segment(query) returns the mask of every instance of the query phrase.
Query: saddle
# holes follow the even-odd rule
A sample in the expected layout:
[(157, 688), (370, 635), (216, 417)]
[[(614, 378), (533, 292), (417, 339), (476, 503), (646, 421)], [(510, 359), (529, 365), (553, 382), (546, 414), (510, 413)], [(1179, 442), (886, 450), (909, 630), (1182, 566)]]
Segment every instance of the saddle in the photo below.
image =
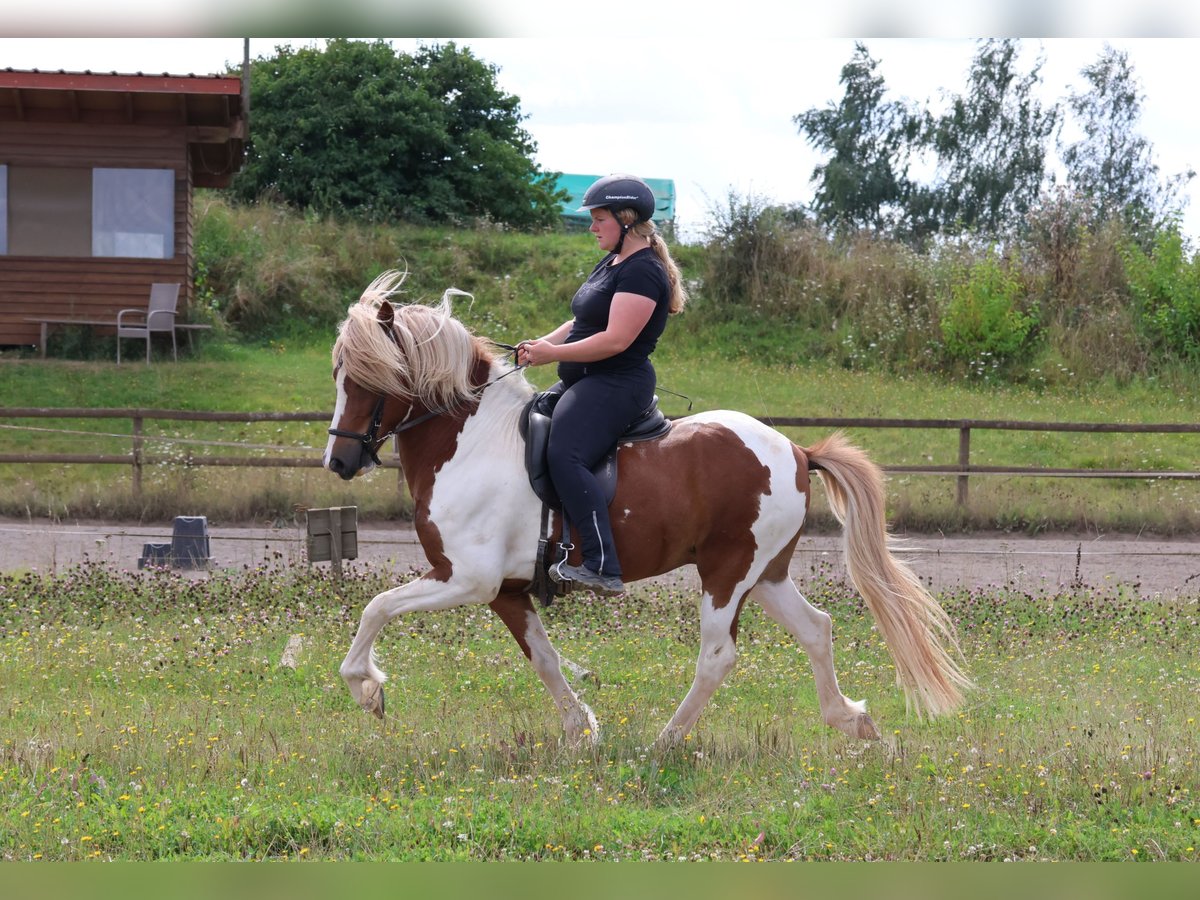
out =
[[(522, 412), (519, 422), (520, 433), (525, 441), (525, 464), (531, 487), (543, 504), (535, 573), (531, 587), (545, 605), (549, 605), (553, 596), (562, 596), (569, 592), (568, 585), (555, 582), (549, 578), (550, 568), (559, 562), (570, 548), (569, 527), (563, 514), (563, 540), (552, 548), (549, 531), (551, 511), (561, 511), (561, 501), (553, 485), (549, 470), (548, 447), (552, 413), (562, 393), (551, 390), (537, 393)], [(658, 397), (654, 396), (650, 406), (630, 424), (592, 471), (599, 481), (606, 504), (611, 504), (616, 492), (618, 471), (617, 464), (617, 449), (623, 443), (647, 441), (662, 437), (669, 431), (671, 423), (658, 407)]]

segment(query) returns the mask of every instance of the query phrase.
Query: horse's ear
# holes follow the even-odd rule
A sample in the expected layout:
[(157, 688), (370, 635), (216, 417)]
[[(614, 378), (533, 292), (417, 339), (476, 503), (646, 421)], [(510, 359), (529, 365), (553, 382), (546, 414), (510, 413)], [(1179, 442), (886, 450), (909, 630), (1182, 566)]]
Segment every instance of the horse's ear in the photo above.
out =
[(393, 307), (388, 300), (383, 300), (378, 309), (377, 317), (378, 321), (387, 329), (391, 329), (394, 323), (395, 312)]

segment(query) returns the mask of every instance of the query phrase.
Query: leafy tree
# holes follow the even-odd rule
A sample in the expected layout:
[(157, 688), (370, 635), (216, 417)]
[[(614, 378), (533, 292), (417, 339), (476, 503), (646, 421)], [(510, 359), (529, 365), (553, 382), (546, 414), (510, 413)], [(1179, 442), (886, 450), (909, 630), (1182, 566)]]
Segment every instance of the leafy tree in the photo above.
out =
[(919, 200), (925, 214), (934, 219), (941, 230), (973, 229), (988, 234), (999, 234), (1017, 225), (1036, 201), (1043, 186), (1047, 143), (1058, 122), (1058, 107), (1044, 109), (1034, 96), (1044, 59), (1039, 58), (1032, 70), (1021, 76), (1015, 65), (1020, 42), (1014, 39), (990, 39), (981, 42), (970, 69), (967, 95), (954, 97), (944, 115), (928, 118), (923, 142), (937, 154), (939, 183)]
[(1194, 176), (1192, 170), (1160, 182), (1150, 143), (1137, 132), (1143, 97), (1126, 53), (1106, 44), (1098, 60), (1080, 71), (1090, 89), (1084, 92), (1072, 92), (1067, 103), (1079, 122), (1084, 136), (1062, 149), (1062, 156), (1071, 185), (1088, 203), (1092, 225), (1119, 217), (1137, 235), (1154, 231), (1182, 207), (1180, 192), (1184, 184)]
[(799, 130), (816, 149), (830, 153), (830, 159), (814, 168), (812, 180), (817, 183), (813, 205), (819, 219), (839, 232), (864, 228), (882, 231), (893, 229), (900, 220), (909, 185), (906, 174), (906, 150), (916, 136), (917, 122), (899, 102), (884, 102), (885, 80), (876, 71), (878, 64), (862, 43), (856, 43), (852, 59), (841, 69), (840, 83), (845, 87), (841, 101), (821, 109), (814, 108), (792, 117)]
[(487, 218), (523, 228), (557, 223), (561, 198), (553, 174), (540, 171), (531, 158), (537, 147), (522, 127), (518, 99), (497, 88), (495, 67), (451, 43), (422, 47), (413, 54), (398, 53), (385, 41), (331, 40), (324, 49), (277, 47), (274, 57), (257, 59), (251, 69), (251, 123), (246, 165), (233, 186), (239, 199), (251, 201), (265, 194), (323, 213), (342, 213), (373, 222), (397, 218), (418, 223)]

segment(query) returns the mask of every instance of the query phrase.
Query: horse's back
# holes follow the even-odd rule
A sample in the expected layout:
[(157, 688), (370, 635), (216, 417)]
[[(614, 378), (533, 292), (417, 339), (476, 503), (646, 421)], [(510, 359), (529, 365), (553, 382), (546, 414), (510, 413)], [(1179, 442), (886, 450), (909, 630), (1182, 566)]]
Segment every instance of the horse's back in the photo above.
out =
[(773, 553), (787, 545), (798, 533), (806, 513), (809, 482), (806, 458), (801, 450), (780, 433), (749, 416), (735, 411), (712, 411), (676, 420), (667, 436), (652, 442), (621, 445), (618, 489), (610, 513), (624, 568), (656, 574), (696, 560), (701, 548), (715, 543), (751, 543), (758, 549)]

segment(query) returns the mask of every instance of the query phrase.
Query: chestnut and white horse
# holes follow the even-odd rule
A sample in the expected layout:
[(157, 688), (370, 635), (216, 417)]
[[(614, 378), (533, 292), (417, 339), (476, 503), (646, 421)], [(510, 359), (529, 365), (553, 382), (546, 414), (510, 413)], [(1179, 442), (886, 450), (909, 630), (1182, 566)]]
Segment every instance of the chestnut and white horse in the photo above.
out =
[[(748, 415), (716, 410), (677, 420), (665, 437), (619, 448), (620, 478), (610, 517), (626, 581), (638, 581), (693, 563), (701, 580), (700, 648), (693, 686), (657, 739), (660, 746), (676, 745), (690, 732), (716, 688), (735, 665), (738, 617), (746, 601), (757, 603), (798, 641), (810, 658), (824, 723), (860, 739), (880, 736), (862, 701), (851, 701), (840, 691), (834, 669), (831, 618), (806, 602), (788, 573), (809, 503), (809, 470), (818, 471), (844, 532), (847, 573), (865, 600), (894, 660), (898, 683), (918, 715), (939, 715), (957, 708), (969, 683), (949, 651), (956, 648), (954, 626), (909, 568), (892, 555), (885, 527), (882, 471), (837, 433), (803, 449)], [(563, 677), (561, 658), (548, 639), (531, 598), (540, 526), (540, 503), (529, 485), (517, 420), (535, 390), (511, 365), (452, 316), (448, 294), (435, 306), (390, 303), (401, 277), (389, 272), (370, 285), (340, 327), (333, 354), (336, 405), (323, 464), (345, 480), (375, 467), (378, 445), (394, 433), (414, 505), (415, 527), (431, 568), (420, 577), (371, 599), (340, 671), (358, 705), (383, 717), (385, 679), (372, 650), (382, 626), (399, 615), (487, 602), (512, 633), (557, 706), (568, 741), (599, 738), (597, 720)]]

